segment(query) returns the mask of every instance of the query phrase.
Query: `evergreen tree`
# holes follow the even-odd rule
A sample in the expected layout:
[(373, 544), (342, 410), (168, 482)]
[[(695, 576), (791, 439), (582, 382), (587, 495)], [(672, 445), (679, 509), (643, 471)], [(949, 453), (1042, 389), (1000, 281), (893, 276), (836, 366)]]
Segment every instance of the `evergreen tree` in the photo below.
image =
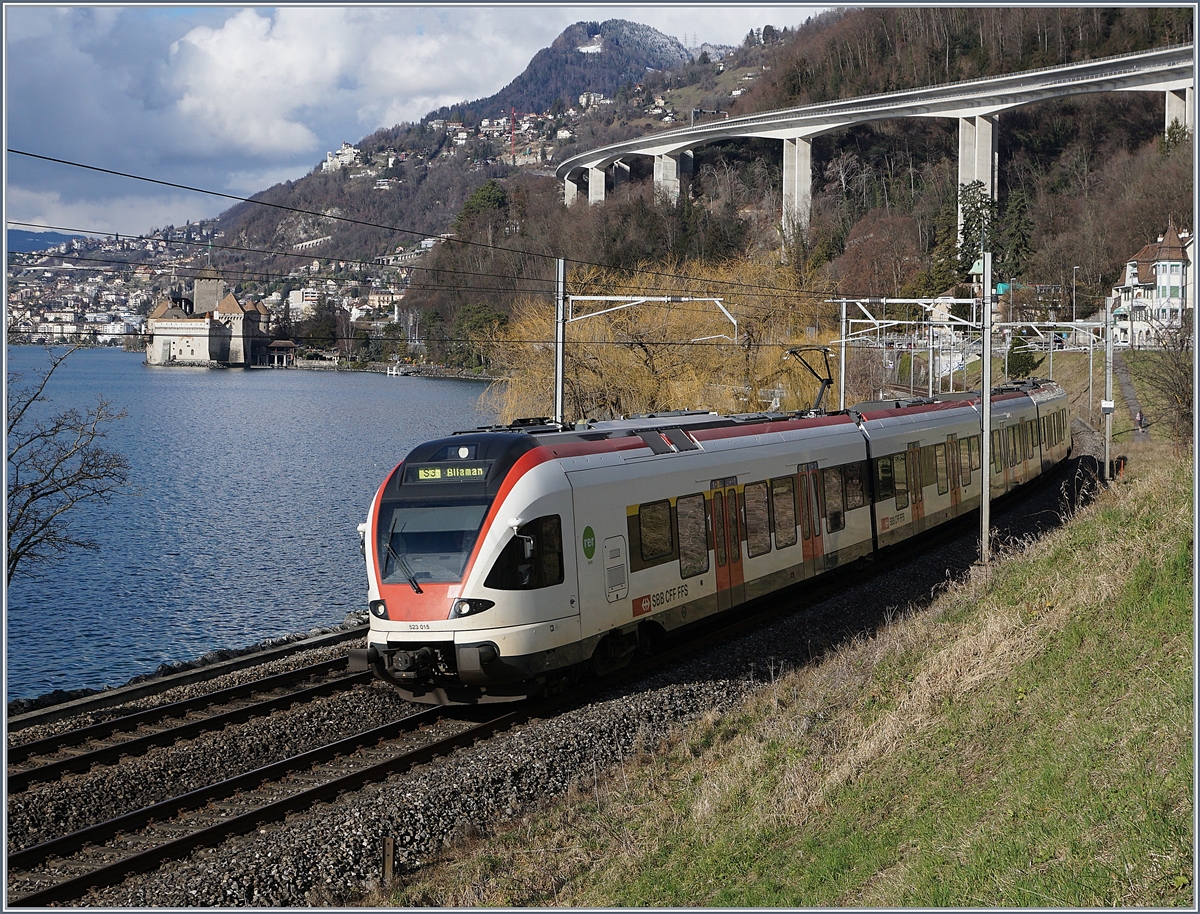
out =
[(977, 180), (959, 187), (959, 201), (962, 214), (962, 225), (958, 256), (958, 279), (966, 279), (973, 264), (985, 248), (985, 243), (994, 244), (996, 240), (994, 229), (996, 221), (996, 204), (986, 190), (983, 182)]
[(1024, 272), (1029, 259), (1033, 252), (1032, 243), (1034, 224), (1029, 212), (1028, 200), (1024, 192), (1018, 189), (1009, 196), (994, 247), (997, 253), (997, 266), (1003, 276), (1012, 277), (1020, 275)]
[(953, 208), (949, 206), (941, 211), (934, 225), (935, 245), (930, 257), (929, 280), (926, 286), (926, 295), (938, 295), (952, 288), (959, 280), (959, 268), (960, 258), (957, 227), (957, 214)]

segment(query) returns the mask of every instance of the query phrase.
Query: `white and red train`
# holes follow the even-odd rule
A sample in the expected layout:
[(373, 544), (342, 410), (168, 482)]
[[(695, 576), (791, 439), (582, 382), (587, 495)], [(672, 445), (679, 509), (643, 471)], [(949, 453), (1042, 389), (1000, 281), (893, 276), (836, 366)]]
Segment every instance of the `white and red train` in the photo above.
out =
[[(351, 652), (354, 666), (373, 669), (412, 699), (436, 704), (516, 700), (582, 668), (615, 668), (646, 640), (860, 559), (979, 507), (981, 483), (980, 398), (976, 392), (929, 400), (864, 403), (843, 412), (725, 416), (702, 412), (665, 413), (565, 427), (534, 420), (508, 427), (456, 434), (416, 446), (381, 485), (362, 527), (371, 614), (367, 648)], [(1044, 473), (1070, 454), (1067, 394), (1051, 381), (998, 387), (992, 395), (992, 497), (998, 497)]]

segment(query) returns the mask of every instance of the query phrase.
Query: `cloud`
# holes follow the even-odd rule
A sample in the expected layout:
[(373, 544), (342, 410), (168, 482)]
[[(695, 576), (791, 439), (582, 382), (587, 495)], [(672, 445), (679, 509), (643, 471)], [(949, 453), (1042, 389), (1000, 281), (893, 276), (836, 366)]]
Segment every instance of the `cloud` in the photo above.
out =
[(133, 194), (106, 197), (101, 200), (65, 200), (60, 193), (52, 191), (34, 191), (10, 186), (7, 195), (9, 218), (31, 223), (96, 234), (115, 233), (134, 235), (146, 233), (153, 227), (183, 224), (187, 221), (201, 219), (205, 211), (203, 203), (195, 195), (181, 192), (156, 196)]
[[(490, 96), (517, 77), (532, 57), (574, 22), (623, 18), (648, 24), (682, 40), (738, 44), (752, 27), (796, 25), (818, 8), (681, 5), (645, 6), (441, 5), (246, 7), (127, 6), (93, 7), (31, 5), (7, 7), (5, 107), (10, 147), (188, 185), (247, 195), (281, 180), (300, 178), (343, 141), (354, 142), (377, 129), (414, 121), (439, 107)], [(219, 214), (229, 203), (65, 168), (8, 158), (6, 214), (31, 220), (25, 206), (43, 213), (68, 213), (133, 232), (126, 222), (140, 212), (149, 223), (172, 223)]]

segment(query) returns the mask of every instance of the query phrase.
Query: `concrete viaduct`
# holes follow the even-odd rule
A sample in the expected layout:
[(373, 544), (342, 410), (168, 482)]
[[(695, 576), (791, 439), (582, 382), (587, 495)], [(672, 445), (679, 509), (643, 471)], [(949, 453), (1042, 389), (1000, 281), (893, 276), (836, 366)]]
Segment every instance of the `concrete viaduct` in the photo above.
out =
[(959, 125), (959, 185), (980, 181), (995, 200), (998, 168), (998, 113), (1042, 101), (1107, 91), (1162, 91), (1166, 93), (1165, 128), (1176, 120), (1190, 130), (1195, 130), (1194, 46), (1189, 44), (1000, 76), (779, 110), (661, 132), (579, 153), (561, 162), (555, 176), (564, 180), (566, 204), (574, 204), (584, 186), (591, 204), (605, 200), (606, 185), (618, 186), (629, 178), (629, 157), (652, 156), (654, 190), (674, 200), (691, 176), (694, 147), (735, 138), (771, 138), (783, 141), (783, 221), (788, 235), (808, 229), (812, 201), (811, 144), (814, 137), (865, 122), (898, 117), (957, 118)]

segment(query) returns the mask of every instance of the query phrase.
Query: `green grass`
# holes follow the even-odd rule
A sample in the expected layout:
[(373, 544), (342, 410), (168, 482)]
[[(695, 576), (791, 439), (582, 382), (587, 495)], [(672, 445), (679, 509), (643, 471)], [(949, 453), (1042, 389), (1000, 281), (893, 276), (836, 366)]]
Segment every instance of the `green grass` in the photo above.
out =
[(1189, 906), (1193, 904), (1192, 566), (1190, 465), (1175, 462), (1124, 480), (1062, 530), (997, 564), (991, 583), (967, 582), (952, 588), (934, 604), (765, 687), (735, 713), (701, 720), (680, 734), (667, 751), (631, 759), (598, 786), (590, 782), (565, 801), (496, 835), (452, 850), (386, 898), (388, 904), (643, 906)]

